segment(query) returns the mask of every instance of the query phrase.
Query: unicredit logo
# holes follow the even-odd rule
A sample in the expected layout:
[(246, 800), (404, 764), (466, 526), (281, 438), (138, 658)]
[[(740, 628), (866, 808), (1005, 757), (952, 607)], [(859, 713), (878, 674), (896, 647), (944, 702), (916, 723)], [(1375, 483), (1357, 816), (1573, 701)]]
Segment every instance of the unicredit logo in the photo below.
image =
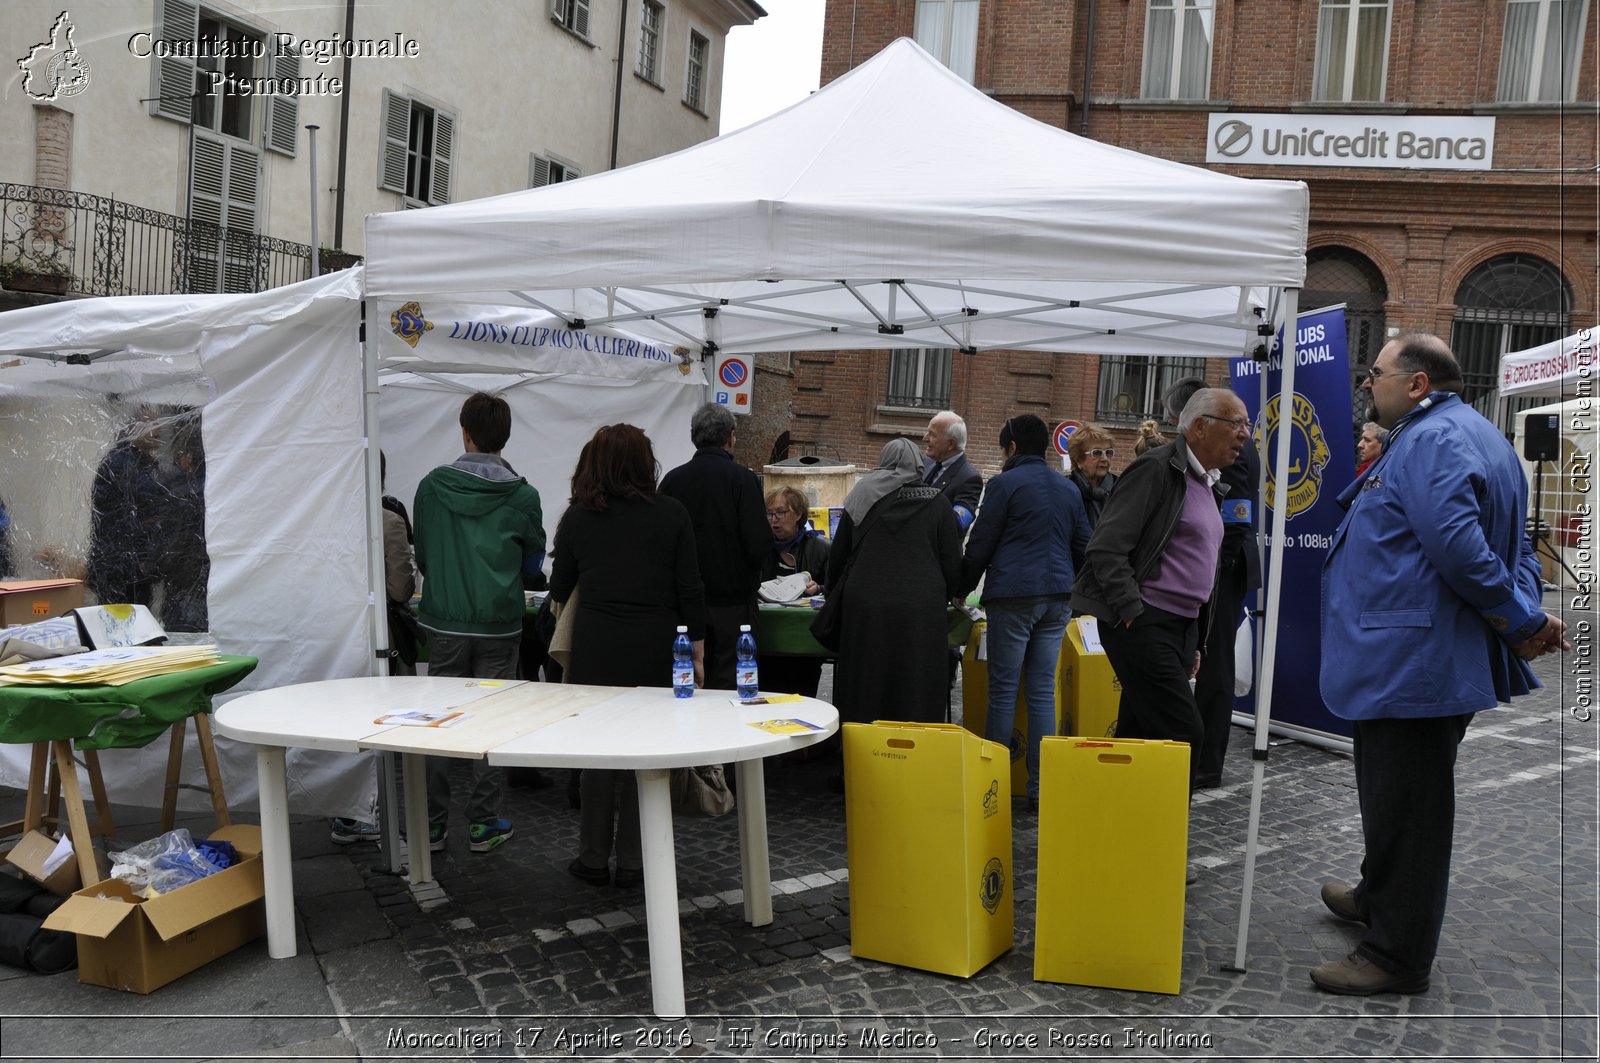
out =
[(1234, 119), (1223, 123), (1217, 127), (1214, 136), (1214, 144), (1218, 153), (1226, 157), (1239, 157), (1250, 149), (1253, 137), (1253, 131), (1250, 125), (1240, 120)]

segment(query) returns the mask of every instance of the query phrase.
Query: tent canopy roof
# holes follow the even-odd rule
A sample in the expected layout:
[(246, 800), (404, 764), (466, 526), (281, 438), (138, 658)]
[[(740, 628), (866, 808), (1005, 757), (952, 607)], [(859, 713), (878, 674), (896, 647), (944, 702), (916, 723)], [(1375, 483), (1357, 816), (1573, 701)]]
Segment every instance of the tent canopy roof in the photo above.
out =
[(1506, 354), (1501, 360), (1499, 393), (1503, 396), (1556, 396), (1575, 393), (1580, 379), (1586, 376), (1593, 382), (1596, 360), (1596, 347), (1593, 329), (1584, 329), (1563, 338), (1521, 351)]
[(654, 340), (736, 351), (886, 347), (1022, 348), (1132, 354), (1237, 353), (1250, 324), (1243, 290), (1301, 285), (1309, 198), (1303, 183), (1243, 179), (1130, 152), (1041, 124), (975, 89), (904, 38), (855, 70), (769, 119), (667, 157), (545, 188), (422, 210), (372, 215), (366, 220), (366, 292), (382, 300), (404, 301), (420, 295), (502, 303), (508, 295), (570, 320), (617, 325)]

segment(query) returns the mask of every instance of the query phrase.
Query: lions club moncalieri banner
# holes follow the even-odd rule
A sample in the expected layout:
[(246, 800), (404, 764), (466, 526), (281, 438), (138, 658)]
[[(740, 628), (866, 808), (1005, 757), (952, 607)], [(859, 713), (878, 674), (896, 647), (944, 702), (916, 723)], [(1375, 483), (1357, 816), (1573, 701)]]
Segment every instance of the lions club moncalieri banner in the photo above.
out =
[[(1349, 374), (1344, 306), (1340, 305), (1300, 314), (1297, 325), (1295, 392), (1287, 408), (1281, 398), (1281, 353), (1272, 355), (1266, 363), (1266, 407), (1261, 404), (1261, 364), (1244, 357), (1231, 361), (1233, 387), (1245, 402), (1254, 423), (1254, 440), (1267, 472), (1262, 525), (1270, 537), (1279, 477), (1287, 480), (1287, 518), (1284, 542), (1268, 545), (1267, 565), (1284, 564), (1275, 671), (1274, 721), (1305, 730), (1348, 738), (1351, 725), (1329, 713), (1319, 694), (1321, 566), (1342, 513), (1335, 497), (1354, 477)], [(1288, 469), (1273, 467), (1282, 432), (1291, 435)], [(1254, 690), (1237, 705), (1240, 712), (1254, 712)], [(1276, 351), (1283, 350), (1281, 331)]]

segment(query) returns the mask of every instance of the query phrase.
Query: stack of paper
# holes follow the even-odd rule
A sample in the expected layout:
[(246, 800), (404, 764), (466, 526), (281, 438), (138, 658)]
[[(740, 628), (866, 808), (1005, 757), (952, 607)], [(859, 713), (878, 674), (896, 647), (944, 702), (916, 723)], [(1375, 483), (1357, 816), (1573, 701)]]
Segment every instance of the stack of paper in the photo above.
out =
[(0, 685), (120, 685), (140, 679), (219, 663), (215, 645), (172, 647), (118, 647), (0, 667)]

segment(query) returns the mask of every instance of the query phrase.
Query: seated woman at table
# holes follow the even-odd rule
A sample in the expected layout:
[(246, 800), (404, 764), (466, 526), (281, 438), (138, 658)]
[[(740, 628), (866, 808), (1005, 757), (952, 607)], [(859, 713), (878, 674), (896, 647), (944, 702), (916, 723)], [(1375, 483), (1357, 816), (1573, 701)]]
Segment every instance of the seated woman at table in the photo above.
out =
[(841, 639), (834, 679), (834, 700), (842, 721), (864, 722), (879, 719), (933, 722), (945, 719), (949, 687), (946, 605), (958, 592), (961, 579), (961, 529), (950, 503), (938, 488), (922, 485), (922, 454), (911, 441), (900, 437), (883, 446), (878, 468), (864, 475), (849, 492), (829, 559), (828, 594), (846, 593), (841, 612)]
[[(773, 545), (761, 567), (760, 578), (764, 581), (801, 572), (811, 574), (803, 593), (809, 596), (821, 593), (821, 582), (825, 578), (830, 544), (820, 533), (806, 527), (808, 511), (805, 497), (793, 487), (781, 487), (766, 494), (766, 515), (773, 537)], [(822, 657), (779, 656), (771, 653), (765, 643), (758, 639), (758, 660), (762, 690), (816, 696), (823, 661)]]
[[(672, 643), (679, 625), (686, 625), (693, 643), (696, 682), (703, 685), (706, 608), (691, 518), (682, 503), (657, 491), (658, 466), (648, 437), (636, 425), (603, 425), (582, 449), (572, 478), (570, 503), (556, 530), (550, 598), (565, 607), (577, 595), (566, 681), (578, 684), (671, 687)], [(643, 882), (637, 789), (632, 771), (586, 769), (582, 772), (579, 853), (567, 868), (570, 874), (594, 886), (613, 881), (608, 866), (615, 849), (617, 887), (637, 886)]]

